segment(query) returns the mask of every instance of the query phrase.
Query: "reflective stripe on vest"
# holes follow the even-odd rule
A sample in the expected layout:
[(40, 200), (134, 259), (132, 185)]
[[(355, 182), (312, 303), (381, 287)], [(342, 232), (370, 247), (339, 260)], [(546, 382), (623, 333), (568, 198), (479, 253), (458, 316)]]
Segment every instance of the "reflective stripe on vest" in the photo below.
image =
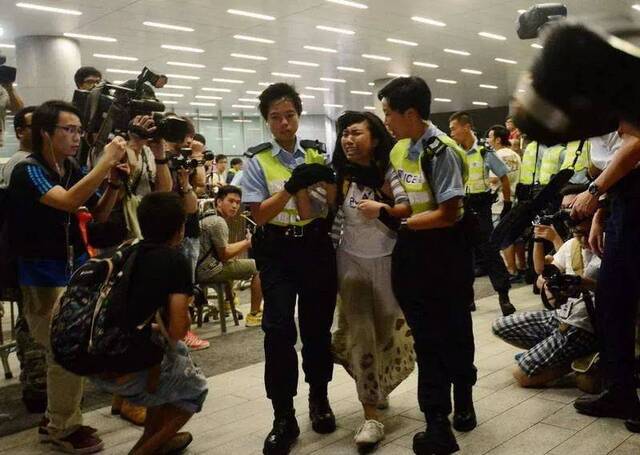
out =
[[(572, 167), (576, 173), (580, 172), (588, 168), (590, 161), (590, 141), (586, 140), (584, 144), (581, 153), (576, 162), (575, 167)], [(579, 148), (580, 141), (573, 141), (567, 144), (565, 158), (563, 163), (561, 169), (571, 168), (576, 157), (578, 146)]]
[[(270, 196), (284, 190), (284, 184), (291, 176), (291, 170), (281, 163), (272, 153), (272, 149), (268, 149), (261, 152), (256, 155), (257, 160), (261, 167), (265, 176), (267, 186)], [(286, 226), (290, 225), (303, 226), (309, 223), (316, 218), (300, 220), (296, 205), (295, 198), (291, 197), (281, 212), (267, 223), (282, 226)], [(310, 164), (314, 163), (325, 164), (325, 160), (324, 156), (314, 149), (307, 149), (305, 155), (305, 163)]]
[[(402, 186), (409, 197), (412, 213), (415, 214), (436, 209), (438, 205), (435, 199), (431, 188), (428, 181), (425, 179), (421, 164), (422, 152), (416, 161), (409, 159), (409, 151), (411, 144), (411, 139), (402, 139), (396, 143), (390, 154), (390, 161), (392, 166), (397, 173)], [(437, 135), (438, 139), (457, 153), (463, 164), (462, 174), (464, 184), (467, 181), (468, 173), (466, 154), (453, 140), (446, 135)]]
[(468, 167), (469, 167), (469, 175), (466, 187), (466, 192), (472, 194), (485, 193), (488, 189), (488, 183), (486, 179), (484, 158), (481, 152), (483, 147), (475, 147), (472, 152), (466, 154)]
[[(545, 149), (544, 151), (540, 150), (542, 154), (542, 160), (539, 172), (536, 173), (537, 150), (538, 146), (537, 142), (533, 141), (526, 148), (522, 160), (522, 164), (520, 178), (520, 183), (528, 185), (534, 184), (538, 184), (544, 185), (548, 184), (552, 176), (558, 173), (560, 169), (560, 155), (564, 149), (564, 145), (556, 145)], [(534, 175), (536, 180), (534, 183)]]

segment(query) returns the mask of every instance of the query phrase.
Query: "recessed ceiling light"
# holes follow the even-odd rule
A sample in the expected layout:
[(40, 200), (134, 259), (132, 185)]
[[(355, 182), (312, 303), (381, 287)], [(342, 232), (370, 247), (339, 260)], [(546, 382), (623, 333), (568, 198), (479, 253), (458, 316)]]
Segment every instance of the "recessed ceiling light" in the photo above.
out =
[(194, 29), (189, 27), (179, 26), (168, 24), (154, 22), (146, 21), (142, 23), (144, 24), (143, 25), (151, 27), (167, 29), (179, 31), (192, 32), (194, 31)]
[(232, 122), (239, 123), (252, 123), (253, 121), (249, 119), (233, 119)]
[(266, 61), (268, 57), (254, 55), (238, 53), (231, 53), (230, 56), (235, 58), (250, 59), (248, 60)]
[(180, 79), (194, 80), (198, 80), (201, 78), (198, 76), (185, 75), (177, 74), (167, 74), (165, 75), (169, 78)]
[(480, 75), (482, 74), (482, 71), (472, 69), (464, 68), (460, 70), (461, 72), (469, 74)]
[(401, 73), (396, 73), (390, 72), (386, 74), (391, 77), (409, 77), (409, 74)]
[(303, 94), (301, 94), (299, 95), (301, 99), (315, 99), (315, 96), (311, 95)]
[(638, 11), (640, 11), (640, 4), (636, 4), (632, 5), (632, 8)]
[(174, 50), (187, 52), (198, 53), (202, 53), (205, 51), (202, 49), (189, 47), (185, 46), (173, 45), (164, 44), (160, 46), (162, 48), (170, 50)]
[(253, 109), (257, 106), (252, 105), (234, 104), (232, 104), (232, 107), (236, 108), (247, 109)]
[(364, 109), (367, 110), (375, 111), (376, 110), (375, 106), (364, 106)]
[(259, 82), (258, 84), (259, 86), (270, 87), (268, 86), (273, 85), (273, 82)]
[(227, 13), (234, 15), (238, 15), (241, 16), (248, 17), (270, 21), (276, 20), (275, 19), (275, 17), (263, 14), (233, 9), (229, 9), (228, 8)]
[(117, 69), (108, 68), (107, 67), (106, 72), (112, 73), (123, 74), (130, 74), (137, 75), (141, 72), (135, 70), (131, 70)]
[(375, 83), (374, 82), (370, 82), (369, 81), (368, 86), (375, 86)]
[(271, 75), (279, 77), (290, 78), (300, 78), (301, 76), (302, 75), (290, 73), (274, 72), (272, 72)]
[(322, 77), (319, 79), (326, 82), (345, 83), (346, 83), (346, 81), (345, 79), (335, 78), (326, 77)]
[(227, 83), (238, 84), (242, 84), (245, 82), (241, 80), (232, 79), (220, 78), (212, 78), (212, 81), (216, 82)]
[(410, 18), (412, 19), (412, 20), (417, 22), (440, 27), (444, 27), (447, 25), (443, 22), (432, 19), (419, 16), (414, 16)]
[(373, 95), (373, 93), (368, 91), (351, 90), (350, 93), (356, 95), (364, 95), (368, 96)]
[(22, 8), (42, 11), (60, 14), (73, 15), (77, 16), (82, 15), (82, 12), (75, 10), (66, 9), (35, 4), (29, 3), (25, 3), (19, 2), (21, 3), (16, 3), (16, 6)]
[(168, 61), (166, 65), (177, 66), (195, 68), (205, 68), (206, 66), (202, 64), (187, 63), (183, 62)]
[(162, 102), (164, 103), (163, 104), (167, 105), (168, 104), (175, 105), (173, 104), (178, 104), (178, 102), (176, 101), (170, 100), (166, 100)]
[(519, 9), (516, 11), (520, 14), (522, 14), (526, 12), (528, 10), (524, 9)]
[(451, 99), (445, 98), (434, 98), (434, 101), (439, 102), (451, 102)]
[(301, 61), (293, 60), (289, 60), (288, 63), (294, 65), (312, 67), (319, 67), (319, 64), (311, 62)]
[(301, 113), (301, 115), (306, 115), (307, 113), (307, 111), (303, 110)]
[(483, 37), (492, 39), (496, 40), (500, 40), (503, 41), (507, 39), (505, 36), (500, 35), (492, 33), (486, 32), (479, 32), (478, 35)]
[(138, 61), (138, 58), (132, 57), (114, 55), (108, 54), (103, 54), (95, 53), (94, 52), (93, 57), (105, 59), (121, 60), (128, 61)]
[(189, 104), (193, 106), (216, 106), (216, 103), (200, 102), (190, 102)]
[(229, 93), (231, 92), (231, 89), (222, 88), (218, 88), (202, 87), (201, 90), (204, 91), (216, 92)]
[(392, 38), (387, 38), (386, 41), (391, 43), (404, 45), (409, 46), (414, 46), (412, 47), (418, 46), (418, 43), (410, 41), (400, 39)]
[(73, 33), (63, 33), (63, 36), (72, 38), (92, 40), (96, 41), (111, 42), (115, 42), (118, 40), (115, 38), (102, 36)]
[(306, 86), (305, 89), (313, 91), (318, 91), (327, 92), (330, 90), (329, 88), (321, 87)]
[(275, 42), (274, 40), (257, 37), (246, 35), (245, 35), (238, 34), (233, 36), (234, 39), (261, 43), (268, 44), (274, 44)]
[(342, 5), (360, 9), (366, 9), (369, 7), (366, 5), (358, 2), (347, 0), (325, 0), (329, 2)]
[(250, 69), (241, 68), (233, 67), (223, 67), (222, 70), (225, 71), (231, 72), (248, 73), (252, 74), (256, 73), (256, 70)]
[(306, 45), (302, 47), (308, 50), (312, 50), (321, 52), (332, 53), (337, 53), (337, 50), (330, 48), (316, 46)]
[(500, 62), (510, 64), (517, 64), (518, 62), (514, 60), (507, 59), (501, 58), (495, 58), (494, 60), (498, 62)]
[(324, 107), (333, 108), (343, 108), (343, 105), (339, 104), (336, 104), (327, 103), (323, 104)]
[(374, 60), (387, 61), (391, 61), (392, 59), (390, 57), (372, 54), (362, 54), (362, 57), (365, 58)]
[(15, 45), (11, 44), (0, 44), (0, 48), (15, 48)]
[(262, 92), (261, 91), (247, 90), (245, 93), (253, 95), (260, 95)]
[(200, 99), (218, 100), (222, 100), (223, 98), (218, 96), (206, 95), (196, 95), (195, 98)]
[(180, 98), (185, 96), (183, 94), (165, 93), (156, 93), (156, 96), (167, 97), (178, 97)]
[[(112, 83), (118, 85), (122, 84), (127, 81), (121, 80), (115, 80), (113, 81), (112, 82)], [(167, 87), (166, 84), (165, 87)]]
[(518, 92), (523, 93), (527, 92), (526, 91), (525, 89), (518, 89)]
[(467, 56), (471, 55), (470, 53), (466, 51), (453, 49), (446, 48), (445, 47), (444, 52), (458, 55)]
[(316, 29), (333, 32), (343, 34), (350, 35), (354, 35), (355, 31), (323, 25), (318, 25), (317, 24)]
[(492, 89), (498, 89), (498, 86), (494, 85), (486, 84), (479, 84), (479, 87), (483, 88)]
[(436, 79), (436, 82), (448, 84), (457, 84), (457, 81), (453, 80), (443, 79)]
[(352, 67), (337, 66), (337, 69), (341, 71), (353, 72), (364, 73), (365, 71), (364, 69)]
[(532, 48), (541, 49), (543, 48), (543, 46), (537, 43), (535, 43), (531, 44), (531, 46)]
[(188, 90), (193, 88), (191, 86), (175, 85), (166, 84), (164, 87), (164, 88), (177, 89), (183, 89)]
[(238, 98), (238, 101), (252, 103), (258, 103), (260, 100), (256, 98), (246, 98), (242, 97), (244, 98)]
[(414, 60), (413, 65), (422, 67), (433, 68), (438, 68), (439, 66), (440, 65), (425, 62), (415, 61)]
[(484, 106), (488, 106), (488, 104), (487, 102), (479, 101), (473, 101), (472, 103), (473, 105)]

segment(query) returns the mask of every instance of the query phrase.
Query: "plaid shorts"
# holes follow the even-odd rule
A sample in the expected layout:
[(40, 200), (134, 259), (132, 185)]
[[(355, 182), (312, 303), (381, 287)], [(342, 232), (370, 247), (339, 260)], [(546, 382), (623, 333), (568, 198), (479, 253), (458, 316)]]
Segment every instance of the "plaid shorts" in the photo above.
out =
[(566, 364), (576, 359), (589, 354), (597, 350), (597, 340), (595, 334), (579, 328), (561, 323), (555, 316), (555, 311), (546, 310), (531, 312), (525, 312), (499, 318), (493, 323), (492, 328), (494, 334), (508, 343), (527, 348), (528, 350), (516, 356), (516, 360), (521, 369), (529, 376), (533, 376), (542, 370), (561, 364)]

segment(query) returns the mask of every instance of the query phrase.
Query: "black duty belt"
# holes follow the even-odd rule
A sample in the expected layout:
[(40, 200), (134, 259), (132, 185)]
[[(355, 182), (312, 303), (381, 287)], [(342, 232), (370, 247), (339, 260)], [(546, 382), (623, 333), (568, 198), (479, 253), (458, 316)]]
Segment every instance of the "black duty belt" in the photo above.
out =
[(269, 236), (284, 239), (301, 239), (315, 235), (322, 234), (327, 234), (328, 230), (326, 219), (317, 219), (303, 226), (292, 225), (286, 226), (282, 226), (271, 224), (266, 224), (263, 228), (267, 237)]

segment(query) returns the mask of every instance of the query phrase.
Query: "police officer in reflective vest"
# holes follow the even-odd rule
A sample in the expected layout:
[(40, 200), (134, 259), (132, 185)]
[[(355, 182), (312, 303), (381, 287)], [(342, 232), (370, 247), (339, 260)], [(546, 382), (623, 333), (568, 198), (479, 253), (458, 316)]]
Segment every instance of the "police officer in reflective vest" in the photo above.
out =
[[(489, 171), (493, 172), (501, 181), (505, 207), (502, 213), (511, 209), (511, 189), (508, 175), (509, 169), (497, 156), (494, 150), (484, 145), (480, 145), (473, 131), (473, 121), (471, 115), (466, 112), (456, 112), (449, 118), (449, 125), (451, 136), (466, 152), (469, 169), (469, 176), (466, 187), (466, 206), (477, 214), (479, 220), (482, 239), (480, 245), (474, 249), (476, 266), (475, 276), (481, 276), (486, 272), (489, 276), (492, 286), (499, 296), (499, 305), (504, 316), (514, 313), (516, 309), (509, 300), (510, 277), (499, 251), (499, 246), (489, 241), (493, 228), (493, 224), (491, 208), (496, 199), (489, 186)], [(476, 306), (472, 301), (472, 310)]]
[(527, 146), (523, 155), (520, 179), (519, 184), (516, 190), (518, 201), (528, 200), (534, 197), (543, 187), (547, 185), (552, 177), (559, 172), (561, 166), (565, 160), (566, 148), (564, 144), (559, 144), (549, 147), (542, 145), (535, 141), (531, 141)]
[(327, 201), (335, 198), (335, 184), (333, 171), (325, 165), (324, 145), (320, 142), (301, 140), (296, 136), (302, 106), (300, 97), (293, 87), (284, 83), (275, 83), (264, 90), (260, 96), (259, 108), (274, 137), (272, 141), (250, 148), (247, 154), (250, 158), (242, 179), (243, 201), (249, 204), (254, 220), (260, 226), (253, 237), (253, 248), (261, 278), (264, 300), (263, 322), (265, 358), (265, 384), (267, 396), (272, 402), (275, 416), (273, 428), (264, 442), (263, 454), (287, 454), (300, 432), (295, 416), (293, 397), (297, 394), (298, 364), (295, 347), (297, 335), (294, 313), (297, 300), (305, 380), (310, 386), (309, 409), (312, 426), (317, 433), (332, 433), (336, 428), (335, 419), (327, 398), (327, 386), (332, 377), (331, 328), (336, 301), (337, 283), (335, 252), (328, 234)]
[(424, 80), (418, 77), (399, 77), (390, 82), (378, 93), (385, 115), (385, 123), (398, 141), (390, 155), (390, 161), (411, 201), (412, 215), (403, 222), (392, 257), (392, 280), (394, 292), (412, 330), (419, 369), (418, 384), (418, 399), (421, 410), (425, 413), (427, 428), (413, 437), (413, 449), (416, 454), (425, 455), (454, 453), (458, 447), (448, 416), (452, 410), (450, 392), (454, 387), (454, 427), (460, 431), (470, 431), (477, 425), (472, 400), (472, 388), (476, 380), (476, 370), (473, 364), (474, 343), (469, 302), (473, 294), (473, 276), (472, 253), (466, 230), (463, 205), (468, 168), (464, 151), (450, 138), (429, 121), (431, 92)]
[(566, 144), (566, 152), (564, 160), (561, 166), (561, 169), (573, 168), (574, 174), (568, 183), (577, 184), (589, 184), (590, 180), (588, 174), (588, 170), (590, 162), (590, 156), (591, 144), (589, 140), (582, 141), (573, 141)]

